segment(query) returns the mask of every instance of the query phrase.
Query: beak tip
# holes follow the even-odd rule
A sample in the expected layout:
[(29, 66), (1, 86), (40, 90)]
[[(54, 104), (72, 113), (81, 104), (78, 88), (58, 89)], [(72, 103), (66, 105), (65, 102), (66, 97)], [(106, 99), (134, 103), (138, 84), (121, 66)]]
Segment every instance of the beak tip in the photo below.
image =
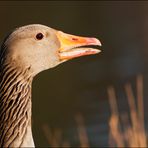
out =
[(96, 50), (96, 54), (100, 53), (102, 51), (98, 49)]
[(90, 41), (92, 45), (95, 45), (102, 46), (101, 41), (99, 39), (95, 38), (90, 38)]
[(100, 42), (98, 43), (100, 47), (101, 46), (102, 46), (101, 42), (98, 40)]
[(100, 40), (96, 38), (96, 42), (98, 46), (102, 46), (101, 41)]

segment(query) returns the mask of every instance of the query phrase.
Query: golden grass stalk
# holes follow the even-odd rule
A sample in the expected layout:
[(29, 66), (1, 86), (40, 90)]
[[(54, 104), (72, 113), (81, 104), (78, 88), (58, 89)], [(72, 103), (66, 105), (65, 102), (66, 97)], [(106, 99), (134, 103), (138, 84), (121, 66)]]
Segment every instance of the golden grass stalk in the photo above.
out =
[[(119, 114), (118, 112), (116, 99), (115, 95), (115, 91), (113, 87), (109, 87), (108, 89), (108, 93), (111, 110), (111, 116), (109, 124), (110, 127), (110, 144), (115, 145), (118, 147), (127, 147), (125, 146), (132, 147), (148, 147), (146, 139), (147, 138), (144, 125), (144, 115), (143, 96), (143, 78), (141, 75), (137, 77), (137, 84), (136, 82), (137, 90), (137, 106), (139, 107), (136, 107), (136, 99), (133, 92), (132, 87), (130, 83), (127, 83), (125, 86), (125, 90), (127, 97), (129, 107), (130, 111), (130, 116), (131, 120), (131, 124), (129, 124), (130, 122), (126, 121), (128, 119), (124, 119), (124, 124), (119, 122)], [(120, 114), (121, 118), (123, 117), (123, 114)], [(121, 125), (123, 128), (123, 130), (120, 129)], [(112, 139), (113, 142), (111, 142)]]
[(113, 146), (112, 144), (112, 139), (117, 139), (119, 140), (116, 140), (116, 143), (118, 147), (124, 147), (124, 143), (123, 136), (122, 136), (120, 124), (119, 119), (118, 107), (117, 106), (116, 97), (114, 88), (110, 86), (108, 89), (108, 94), (110, 99), (109, 100), (110, 105), (112, 114), (111, 117), (110, 122), (109, 120), (110, 132), (110, 138), (112, 138), (110, 141), (111, 146)]
[(48, 141), (48, 143), (49, 143), (51, 147), (70, 147), (70, 146), (69, 142), (65, 141), (62, 141), (62, 131), (59, 129), (55, 129), (54, 133), (53, 131), (52, 133), (48, 125), (47, 124), (43, 124), (42, 127), (43, 131), (45, 136)]
[(51, 131), (47, 124), (43, 124), (45, 125), (42, 125), (42, 128), (46, 138), (47, 138), (49, 144), (53, 147), (59, 147), (59, 144), (56, 137), (55, 136)]
[(88, 137), (84, 123), (84, 120), (82, 115), (81, 114), (77, 114), (75, 118), (77, 125), (78, 134), (80, 142), (80, 147), (85, 148), (83, 147), (87, 147), (88, 148), (89, 146), (89, 142)]
[[(130, 83), (126, 83), (124, 87), (127, 98), (130, 114), (128, 117), (128, 112), (124, 113), (119, 113), (117, 102), (118, 99), (117, 99), (114, 87), (111, 86), (107, 89), (111, 111), (111, 116), (109, 122), (110, 131), (109, 132), (109, 145), (112, 147), (148, 147), (147, 135), (146, 134), (144, 122), (144, 112), (143, 91), (143, 78), (140, 74), (137, 78), (136, 85), (136, 93), (135, 95), (132, 89), (132, 85)], [(72, 147), (67, 140), (63, 142), (62, 136), (62, 133), (60, 129), (57, 129), (51, 132), (47, 124), (43, 124), (42, 128), (47, 140), (51, 147)], [(90, 147), (89, 142), (88, 134), (87, 134), (83, 116), (80, 113), (75, 116), (75, 119), (77, 124), (77, 128), (80, 145), (80, 147)]]

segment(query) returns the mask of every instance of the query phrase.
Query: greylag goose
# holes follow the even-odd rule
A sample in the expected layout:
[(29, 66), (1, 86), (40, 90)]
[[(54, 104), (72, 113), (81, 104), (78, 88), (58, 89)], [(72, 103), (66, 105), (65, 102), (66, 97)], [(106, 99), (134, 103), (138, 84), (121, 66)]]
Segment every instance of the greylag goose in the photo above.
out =
[(100, 52), (100, 50), (95, 48), (90, 47), (90, 45), (97, 45), (102, 46), (99, 40), (95, 38), (82, 37), (68, 34), (62, 32), (43, 25), (37, 24), (25, 25), (27, 26), (20, 27), (14, 30), (7, 36), (2, 44), (0, 51), (0, 147), (34, 147), (34, 143), (32, 135), (31, 122), (32, 104), (31, 98), (31, 94), (32, 82), (35, 75), (44, 70), (52, 68), (64, 62), (73, 58), (82, 56), (87, 55), (95, 54)]

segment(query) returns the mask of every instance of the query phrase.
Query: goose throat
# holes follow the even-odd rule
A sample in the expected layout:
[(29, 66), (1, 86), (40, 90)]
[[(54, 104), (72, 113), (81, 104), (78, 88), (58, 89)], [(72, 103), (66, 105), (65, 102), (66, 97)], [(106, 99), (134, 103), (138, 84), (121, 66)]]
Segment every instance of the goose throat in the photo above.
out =
[(31, 110), (32, 106), (31, 99), (31, 92), (32, 78), (29, 76), (27, 74), (28, 69), (24, 71), (19, 70), (13, 67), (13, 68), (9, 66), (4, 66), (0, 68), (0, 132), (0, 147), (24, 147), (30, 145), (30, 146), (34, 146), (32, 135), (31, 126)]

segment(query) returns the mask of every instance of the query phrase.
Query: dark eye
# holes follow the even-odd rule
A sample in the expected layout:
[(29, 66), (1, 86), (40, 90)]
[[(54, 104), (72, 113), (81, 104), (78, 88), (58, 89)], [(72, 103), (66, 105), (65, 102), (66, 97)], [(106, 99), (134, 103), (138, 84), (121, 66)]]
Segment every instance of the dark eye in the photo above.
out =
[(43, 39), (44, 35), (42, 33), (38, 33), (36, 36), (36, 39), (39, 40)]

